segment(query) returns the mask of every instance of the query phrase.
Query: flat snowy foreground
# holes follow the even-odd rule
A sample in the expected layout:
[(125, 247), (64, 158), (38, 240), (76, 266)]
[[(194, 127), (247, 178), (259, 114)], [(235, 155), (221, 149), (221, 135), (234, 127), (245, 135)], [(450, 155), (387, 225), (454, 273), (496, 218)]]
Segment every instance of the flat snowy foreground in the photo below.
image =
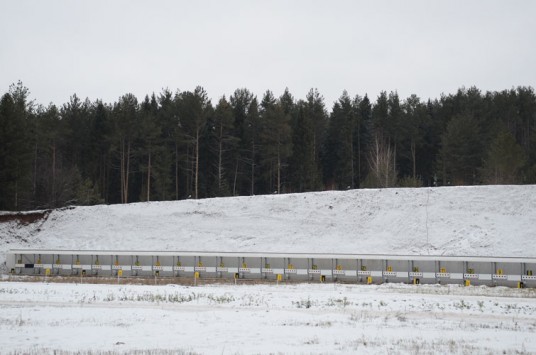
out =
[(536, 353), (536, 291), (532, 289), (521, 290), (502, 288), (389, 284), (374, 286), (331, 284), (265, 285), (157, 286), (61, 284), (0, 282), (0, 353), (51, 353), (55, 351), (91, 353), (120, 353), (133, 352), (159, 354), (192, 353), (215, 354), (290, 353), (468, 353)]

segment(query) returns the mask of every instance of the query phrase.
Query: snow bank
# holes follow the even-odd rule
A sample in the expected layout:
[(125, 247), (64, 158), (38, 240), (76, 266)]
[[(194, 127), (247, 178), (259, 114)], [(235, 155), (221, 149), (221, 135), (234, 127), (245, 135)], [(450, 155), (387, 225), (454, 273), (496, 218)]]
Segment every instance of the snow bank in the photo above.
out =
[(536, 256), (535, 240), (536, 230), (536, 186), (496, 186), (350, 190), (296, 194), (159, 202), (81, 207), (52, 211), (44, 221), (22, 225), (15, 222), (0, 223), (1, 258), (6, 250), (16, 248), (139, 250), (168, 250), (262, 252), (300, 252), (449, 255), (496, 256)]

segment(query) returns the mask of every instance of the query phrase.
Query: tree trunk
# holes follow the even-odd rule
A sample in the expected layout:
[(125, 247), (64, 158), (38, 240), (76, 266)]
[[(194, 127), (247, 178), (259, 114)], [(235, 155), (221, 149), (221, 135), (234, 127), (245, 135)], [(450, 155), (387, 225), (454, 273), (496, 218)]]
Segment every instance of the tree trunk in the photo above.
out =
[(236, 196), (236, 187), (238, 171), (239, 159), (237, 158), (235, 170), (233, 186), (233, 196)]
[(35, 145), (34, 154), (34, 167), (33, 186), (33, 198), (35, 201), (36, 197), (36, 192), (37, 168), (37, 162), (38, 146), (36, 141)]
[(19, 209), (18, 204), (18, 177), (15, 182), (15, 210), (18, 210)]
[(278, 147), (277, 162), (277, 193), (280, 194), (281, 192), (281, 165), (280, 152)]
[(221, 195), (222, 183), (222, 176), (223, 172), (222, 167), (222, 142), (223, 128), (223, 124), (220, 123), (219, 145), (218, 150), (218, 194)]
[(123, 193), (123, 199), (122, 203), (128, 203), (128, 192), (129, 178), (130, 156), (131, 143), (129, 139), (126, 143), (126, 152), (123, 152), (123, 157), (124, 165), (122, 177), (123, 179), (122, 189)]
[(413, 178), (415, 181), (416, 177), (416, 147), (414, 139), (413, 141), (412, 139), (411, 146), (412, 161), (413, 167)]
[(120, 175), (121, 195), (121, 203), (124, 203), (125, 197), (124, 185), (125, 175), (125, 147), (124, 138), (121, 138), (121, 142), (120, 144), (121, 148), (120, 157)]
[[(397, 147), (396, 140), (394, 144), (393, 161), (393, 172), (395, 175), (396, 169), (396, 153)], [(393, 178), (396, 178), (396, 176), (393, 176)], [(390, 150), (390, 146), (389, 144), (389, 148)]]
[(352, 136), (350, 140), (351, 160), (351, 185), (350, 185), (352, 189), (355, 187), (354, 183), (355, 179), (354, 162), (354, 145), (353, 138)]
[(185, 185), (187, 199), (191, 197), (191, 188), (192, 190), (191, 175), (192, 169), (190, 161), (190, 143), (187, 143), (186, 150), (186, 163), (185, 161), (186, 170), (185, 174), (186, 178), (186, 187)]
[(56, 167), (56, 146), (55, 141), (52, 146), (52, 199), (53, 207), (56, 207), (56, 187), (55, 183)]
[(316, 150), (316, 128), (315, 126), (315, 131), (313, 135), (313, 155), (315, 164), (317, 163)]
[(178, 160), (179, 162), (178, 155), (178, 145), (176, 141), (175, 144), (175, 200), (178, 200), (178, 186), (179, 188), (178, 179)]
[(147, 183), (147, 200), (149, 203), (150, 199), (150, 193), (151, 175), (151, 150), (149, 147), (148, 164)]
[(198, 185), (199, 165), (199, 130), (196, 130), (195, 152), (195, 199), (198, 199)]
[(361, 173), (361, 150), (360, 127), (360, 123), (358, 126), (358, 135), (357, 139), (358, 151), (358, 186), (360, 186), (361, 180), (362, 182)]
[(255, 180), (254, 181), (255, 162), (255, 147), (254, 140), (252, 145), (251, 162), (251, 194), (253, 197), (254, 193), (254, 186)]

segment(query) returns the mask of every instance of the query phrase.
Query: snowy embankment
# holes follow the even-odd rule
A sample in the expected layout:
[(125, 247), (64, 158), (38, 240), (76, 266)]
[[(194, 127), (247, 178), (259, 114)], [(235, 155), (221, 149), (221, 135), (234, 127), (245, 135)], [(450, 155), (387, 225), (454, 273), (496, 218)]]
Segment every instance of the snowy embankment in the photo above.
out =
[(333, 353), (415, 353), (485, 354), (494, 353), (515, 354), (536, 352), (536, 300), (533, 289), (520, 290), (501, 288), (424, 285), (418, 286), (389, 284), (378, 286), (324, 284), (233, 286), (217, 285), (196, 287), (174, 286), (93, 285), (27, 283), (0, 283), (0, 348), (2, 352), (24, 354), (58, 353), (64, 351), (82, 354), (142, 352), (156, 354), (200, 353), (207, 354), (296, 353), (318, 354)]
[[(532, 289), (390, 284), (378, 285), (307, 284), (293, 285), (214, 285), (194, 287), (176, 286), (94, 285), (0, 282), (0, 352), (32, 354), (51, 353), (113, 354), (134, 353), (171, 354), (196, 352), (205, 354), (242, 353), (510, 353), (536, 353), (536, 295)], [(536, 186), (484, 186), (477, 187), (365, 190), (147, 203), (71, 208), (23, 217), (0, 224), (0, 259), (9, 248), (130, 250), (167, 250), (309, 252), (513, 256), (536, 256), (534, 237), (536, 233)]]
[(0, 223), (1, 259), (7, 249), (22, 248), (122, 250), (171, 250), (194, 251), (349, 253), (362, 254), (464, 255), (485, 256), (536, 256), (534, 240), (536, 233), (536, 186), (496, 186), (351, 190), (296, 194), (192, 200), (81, 207), (52, 211), (47, 218), (25, 225), (14, 222)]

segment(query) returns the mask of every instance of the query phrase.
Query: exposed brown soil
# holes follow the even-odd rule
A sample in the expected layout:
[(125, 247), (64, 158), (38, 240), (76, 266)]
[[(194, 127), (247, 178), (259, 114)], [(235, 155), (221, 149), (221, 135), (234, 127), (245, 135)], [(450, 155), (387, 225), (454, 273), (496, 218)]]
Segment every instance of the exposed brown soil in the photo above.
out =
[[(221, 278), (199, 278), (196, 280), (190, 277), (123, 277), (119, 278), (113, 277), (105, 277), (87, 276), (83, 277), (77, 276), (52, 276), (46, 277), (41, 275), (37, 276), (23, 275), (12, 275), (0, 281), (25, 282), (69, 283), (104, 284), (152, 285), (171, 285), (171, 284), (188, 286), (216, 284), (230, 285), (233, 284), (243, 285), (272, 284), (276, 284), (277, 280), (261, 279), (236, 279), (238, 280)], [(287, 280), (278, 282), (280, 284), (319, 283), (318, 281), (298, 281)]]
[(52, 210), (44, 210), (46, 211), (28, 212), (16, 212), (10, 213), (0, 214), (0, 223), (15, 221), (19, 222), (18, 223), (26, 225), (37, 222), (37, 221), (46, 220), (51, 211)]

